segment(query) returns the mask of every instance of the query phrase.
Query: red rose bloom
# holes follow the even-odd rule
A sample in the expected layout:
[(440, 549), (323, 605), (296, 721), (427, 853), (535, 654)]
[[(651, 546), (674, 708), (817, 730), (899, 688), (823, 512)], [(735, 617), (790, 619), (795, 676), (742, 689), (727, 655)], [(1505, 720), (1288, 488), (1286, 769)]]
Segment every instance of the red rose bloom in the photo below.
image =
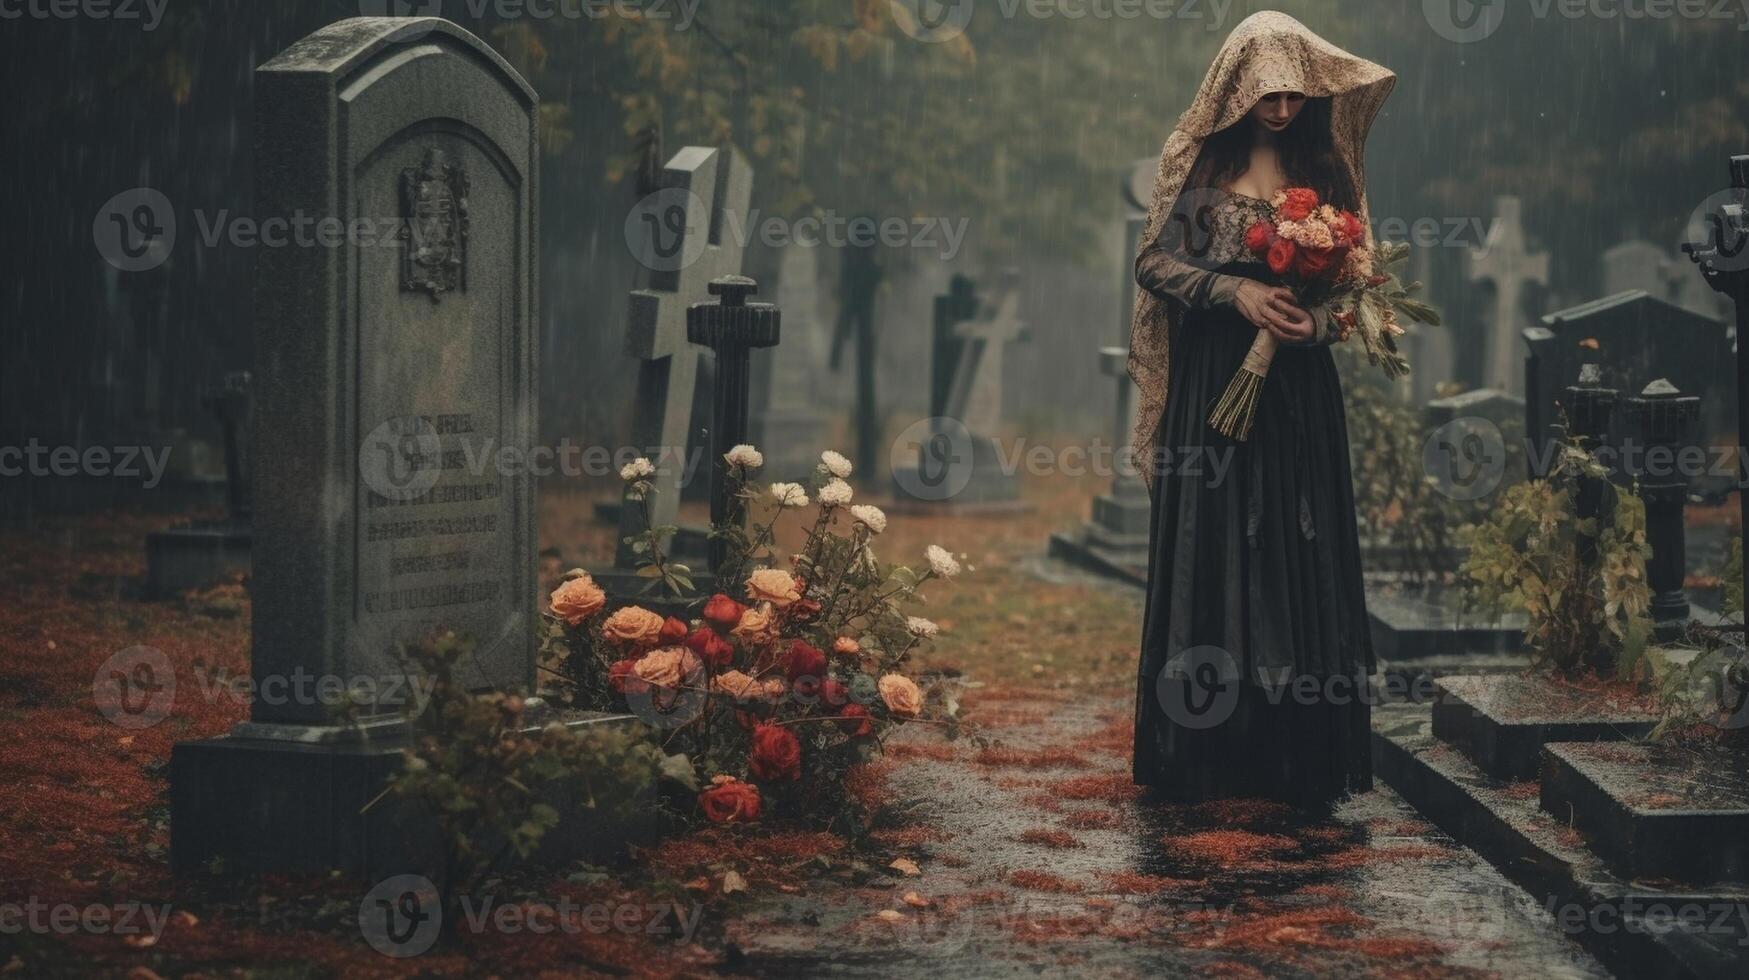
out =
[(1295, 266), (1297, 272), (1303, 279), (1312, 280), (1320, 278), (1335, 266), (1335, 250), (1307, 249), (1299, 252), (1296, 257)]
[(659, 636), (660, 641), (659, 645), (666, 646), (677, 644), (685, 640), (688, 635), (689, 628), (686, 622), (670, 615), (665, 621)]
[(1271, 270), (1277, 275), (1285, 275), (1294, 264), (1297, 250), (1295, 244), (1287, 239), (1279, 239), (1270, 246), (1267, 256), (1267, 262)]
[(791, 619), (797, 622), (810, 622), (821, 612), (822, 606), (820, 602), (805, 597), (791, 604), (787, 611)]
[(792, 684), (803, 678), (813, 678), (816, 682), (825, 677), (827, 670), (827, 658), (822, 651), (798, 638), (790, 646), (786, 662), (786, 675)]
[(617, 694), (639, 693), (647, 689), (647, 684), (635, 675), (634, 669), (639, 657), (629, 657), (613, 663), (609, 669), (609, 685)]
[(734, 647), (713, 630), (707, 627), (701, 627), (686, 638), (686, 644), (713, 672), (722, 670), (731, 665)]
[(1286, 198), (1279, 211), (1283, 219), (1296, 222), (1306, 220), (1321, 204), (1318, 194), (1314, 190), (1307, 188), (1293, 188), (1285, 192)]
[(1340, 227), (1344, 235), (1351, 243), (1358, 244), (1364, 241), (1365, 228), (1358, 216), (1351, 212), (1343, 211), (1340, 216), (1341, 220)]
[(718, 593), (708, 600), (701, 614), (705, 620), (723, 629), (730, 629), (739, 622), (744, 610), (743, 606), (728, 596)]
[(801, 745), (796, 735), (786, 727), (770, 724), (760, 724), (753, 730), (750, 771), (755, 779), (770, 782), (799, 780), (801, 772)]
[(822, 682), (821, 689), (821, 701), (828, 706), (834, 707), (846, 705), (850, 700), (850, 693), (848, 687), (841, 682), (833, 679), (827, 679)]
[(841, 716), (839, 723), (842, 730), (851, 737), (863, 737), (872, 734), (872, 716), (867, 707), (860, 704), (848, 704), (837, 710), (837, 714)]
[(1254, 253), (1262, 254), (1268, 251), (1274, 234), (1274, 228), (1267, 222), (1257, 222), (1247, 232), (1245, 238), (1245, 246)]
[(750, 822), (760, 817), (761, 799), (757, 786), (719, 776), (727, 781), (721, 782), (701, 792), (698, 797), (698, 801), (708, 820), (715, 823)]

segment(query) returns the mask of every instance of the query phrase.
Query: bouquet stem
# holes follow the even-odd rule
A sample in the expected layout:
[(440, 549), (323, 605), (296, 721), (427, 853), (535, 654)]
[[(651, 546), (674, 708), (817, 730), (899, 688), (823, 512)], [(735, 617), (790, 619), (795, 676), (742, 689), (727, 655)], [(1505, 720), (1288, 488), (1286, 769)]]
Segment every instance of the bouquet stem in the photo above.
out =
[(1251, 431), (1260, 399), (1262, 387), (1277, 349), (1277, 342), (1272, 334), (1259, 329), (1256, 339), (1243, 360), (1240, 369), (1216, 403), (1209, 418), (1209, 424), (1220, 434), (1240, 442), (1246, 441)]

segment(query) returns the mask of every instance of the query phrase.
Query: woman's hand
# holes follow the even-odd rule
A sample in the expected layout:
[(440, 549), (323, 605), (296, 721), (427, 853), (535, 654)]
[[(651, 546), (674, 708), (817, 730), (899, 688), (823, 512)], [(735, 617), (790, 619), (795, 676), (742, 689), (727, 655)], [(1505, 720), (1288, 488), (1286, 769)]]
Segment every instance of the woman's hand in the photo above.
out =
[(1259, 329), (1267, 330), (1283, 344), (1303, 344), (1314, 338), (1315, 326), (1310, 314), (1298, 305), (1291, 291), (1281, 287), (1270, 287), (1249, 279), (1239, 286), (1233, 302), (1242, 315)]

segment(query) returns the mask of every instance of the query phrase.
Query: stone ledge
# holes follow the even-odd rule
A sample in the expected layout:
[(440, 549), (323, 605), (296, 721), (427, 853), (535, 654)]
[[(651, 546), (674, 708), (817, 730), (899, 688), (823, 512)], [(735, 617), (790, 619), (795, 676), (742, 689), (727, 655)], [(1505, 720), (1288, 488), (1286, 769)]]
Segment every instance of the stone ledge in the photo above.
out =
[(1646, 736), (1659, 720), (1650, 710), (1614, 701), (1602, 694), (1532, 675), (1463, 676), (1439, 678), (1432, 714), (1432, 735), (1464, 752), (1492, 777), (1508, 780), (1534, 779), (1542, 759), (1541, 747), (1548, 742), (1617, 741)]

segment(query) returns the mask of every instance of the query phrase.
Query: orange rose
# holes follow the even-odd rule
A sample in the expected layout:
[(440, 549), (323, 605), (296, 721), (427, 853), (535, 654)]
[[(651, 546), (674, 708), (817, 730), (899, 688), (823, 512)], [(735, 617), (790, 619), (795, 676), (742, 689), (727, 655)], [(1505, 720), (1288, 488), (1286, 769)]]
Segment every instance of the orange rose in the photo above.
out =
[(739, 621), (731, 631), (733, 635), (751, 644), (762, 644), (770, 641), (774, 615), (770, 603), (762, 603), (745, 609)]
[(562, 583), (550, 596), (550, 605), (552, 612), (574, 627), (596, 614), (604, 607), (606, 600), (605, 592), (586, 573)]
[(886, 674), (879, 679), (878, 690), (888, 709), (894, 716), (908, 718), (917, 716), (920, 712), (923, 700), (922, 692), (913, 681), (901, 674)]
[(699, 794), (698, 801), (708, 820), (715, 823), (747, 822), (759, 819), (761, 807), (761, 797), (757, 787), (725, 775), (718, 775), (712, 779), (712, 786)]
[(627, 606), (616, 611), (607, 618), (602, 627), (603, 634), (611, 641), (632, 646), (654, 646), (659, 640), (666, 620), (662, 616), (637, 606)]
[(780, 610), (802, 598), (796, 579), (791, 573), (778, 569), (761, 569), (751, 574), (746, 583), (748, 596), (755, 601), (767, 601)]
[(651, 685), (676, 690), (684, 684), (691, 685), (696, 683), (703, 666), (698, 657), (685, 647), (669, 647), (653, 651), (637, 661), (632, 672), (640, 679)]
[(840, 636), (833, 641), (833, 652), (848, 657), (858, 655), (861, 651), (860, 643), (855, 638)]

